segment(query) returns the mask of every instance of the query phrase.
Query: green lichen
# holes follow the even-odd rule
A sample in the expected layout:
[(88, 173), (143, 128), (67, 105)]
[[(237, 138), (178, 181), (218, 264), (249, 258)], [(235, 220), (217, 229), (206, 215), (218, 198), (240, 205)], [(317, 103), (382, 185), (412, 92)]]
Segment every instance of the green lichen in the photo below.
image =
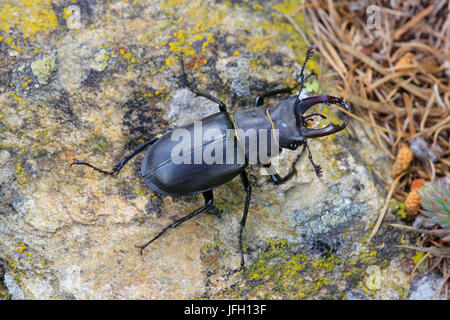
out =
[(404, 300), (408, 297), (409, 293), (409, 289), (405, 288), (400, 285), (397, 284), (393, 282), (392, 284), (392, 288), (397, 291), (398, 295), (401, 300)]
[(377, 260), (377, 251), (372, 251), (368, 248), (363, 248), (360, 253), (359, 258), (360, 262), (364, 264), (365, 265), (375, 264), (375, 263)]
[(140, 178), (136, 178), (134, 182), (135, 187), (133, 192), (140, 196), (145, 196), (148, 188), (144, 187)]
[(107, 68), (108, 64), (108, 60), (110, 59), (110, 55), (108, 53), (105, 49), (101, 49), (100, 51), (95, 58), (96, 66), (96, 70), (100, 72), (104, 71)]
[(20, 153), (26, 152), (26, 148), (24, 146), (13, 143), (10, 143), (0, 142), (0, 150), (5, 149), (18, 150), (16, 151), (22, 152)]
[(37, 78), (39, 83), (44, 85), (48, 84), (49, 80), (51, 77), (52, 73), (56, 71), (57, 67), (56, 60), (55, 56), (51, 55), (45, 55), (40, 59), (36, 60), (31, 63), (31, 68), (33, 73)]
[(202, 260), (210, 271), (217, 271), (220, 267), (221, 265), (220, 260), (221, 258), (225, 258), (227, 257), (229, 253), (226, 249), (223, 243), (219, 242), (208, 244), (203, 248)]
[(313, 81), (305, 83), (305, 87), (308, 92), (318, 92), (319, 90), (319, 84), (317, 79), (314, 79)]
[(331, 276), (336, 266), (341, 263), (340, 258), (333, 254), (329, 254), (323, 257), (314, 257), (306, 255), (288, 243), (286, 239), (277, 240), (273, 239), (269, 239), (267, 246), (259, 255), (257, 261), (245, 272), (249, 280), (249, 285), (252, 294), (261, 299), (271, 299), (275, 298), (290, 299), (302, 299), (312, 297), (320, 294), (321, 290), (332, 283)]
[(372, 265), (367, 268), (366, 273), (367, 271), (368, 276), (366, 279), (365, 284), (368, 290), (371, 291), (375, 291), (381, 288), (381, 271), (379, 267), (374, 265)]
[(389, 208), (391, 209), (398, 215), (402, 218), (405, 219), (407, 218), (407, 214), (405, 209), (405, 205), (404, 202), (402, 202), (396, 201), (394, 198), (389, 204)]
[[(291, 244), (285, 239), (268, 239), (258, 255), (256, 260), (244, 274), (247, 280), (245, 288), (233, 286), (222, 293), (225, 297), (236, 299), (246, 298), (267, 299), (314, 299), (318, 298), (333, 299), (346, 299), (348, 290), (355, 289), (369, 297), (373, 296), (378, 289), (380, 277), (373, 277), (369, 279), (373, 272), (367, 272), (373, 269), (381, 270), (382, 266), (377, 258), (377, 252), (369, 248), (363, 247), (357, 256), (344, 257), (334, 254), (332, 249), (320, 256), (311, 255), (299, 249), (297, 245)], [(345, 291), (336, 290), (336, 288), (346, 288)]]
[(221, 211), (228, 212), (233, 212), (234, 207), (235, 209), (235, 205), (232, 201), (225, 199), (227, 198), (220, 198), (216, 200), (215, 201), (215, 207)]
[(111, 146), (111, 144), (105, 136), (95, 134), (92, 138), (95, 142), (95, 149), (103, 153), (107, 151), (108, 151)]

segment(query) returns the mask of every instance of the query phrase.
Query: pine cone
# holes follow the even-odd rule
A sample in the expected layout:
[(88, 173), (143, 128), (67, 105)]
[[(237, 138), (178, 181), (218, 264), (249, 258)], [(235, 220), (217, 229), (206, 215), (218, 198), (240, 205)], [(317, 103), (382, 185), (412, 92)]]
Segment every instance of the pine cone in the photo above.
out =
[(397, 154), (397, 157), (392, 168), (392, 176), (395, 178), (401, 173), (407, 169), (411, 163), (414, 157), (412, 152), (409, 147), (405, 142), (400, 148)]
[(408, 217), (413, 217), (418, 214), (419, 211), (421, 207), (421, 199), (419, 195), (416, 191), (417, 189), (410, 191), (405, 201), (405, 208), (408, 214)]

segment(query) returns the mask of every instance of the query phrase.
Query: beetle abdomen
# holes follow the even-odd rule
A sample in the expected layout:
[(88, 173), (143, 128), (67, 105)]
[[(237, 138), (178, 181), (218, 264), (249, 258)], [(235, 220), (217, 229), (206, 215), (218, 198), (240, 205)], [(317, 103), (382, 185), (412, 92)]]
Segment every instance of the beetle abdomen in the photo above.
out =
[(178, 195), (200, 193), (214, 188), (231, 180), (246, 168), (245, 159), (236, 140), (233, 124), (227, 113), (220, 112), (188, 125), (175, 128), (161, 137), (148, 149), (141, 166), (141, 173), (147, 185), (156, 192), (169, 195)]

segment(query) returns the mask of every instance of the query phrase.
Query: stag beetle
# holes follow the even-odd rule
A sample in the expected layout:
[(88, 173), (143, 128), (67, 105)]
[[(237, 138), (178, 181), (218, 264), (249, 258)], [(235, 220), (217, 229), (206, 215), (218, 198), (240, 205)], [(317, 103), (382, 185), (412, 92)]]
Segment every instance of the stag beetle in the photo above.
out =
[[(232, 180), (239, 174), (246, 193), (246, 199), (239, 232), (239, 246), (241, 257), (240, 270), (244, 268), (244, 255), (242, 241), (242, 235), (246, 222), (251, 196), (251, 187), (245, 170), (253, 155), (254, 163), (261, 164), (267, 168), (271, 168), (271, 158), (283, 149), (295, 150), (300, 146), (304, 146), (292, 163), (289, 173), (283, 178), (273, 171), (268, 173), (275, 184), (283, 184), (296, 173), (295, 164), (304, 152), (308, 149), (309, 159), (317, 176), (321, 177), (321, 166), (314, 164), (306, 139), (326, 136), (344, 129), (349, 121), (348, 113), (344, 122), (338, 125), (332, 123), (320, 129), (307, 128), (306, 122), (315, 116), (326, 117), (316, 113), (305, 116), (307, 110), (317, 104), (338, 104), (349, 112), (349, 106), (342, 99), (324, 95), (300, 99), (300, 93), (303, 88), (305, 64), (311, 58), (314, 47), (309, 47), (301, 71), (300, 80), (294, 86), (266, 92), (256, 98), (254, 107), (229, 114), (225, 104), (216, 97), (199, 91), (188, 81), (182, 57), (179, 57), (182, 73), (181, 80), (195, 95), (204, 97), (218, 104), (219, 112), (201, 119), (202, 130), (212, 129), (217, 133), (209, 137), (202, 136), (196, 144), (195, 138), (189, 139), (184, 145), (184, 152), (174, 154), (173, 150), (177, 147), (177, 139), (174, 139), (174, 133), (180, 131), (196, 136), (196, 123), (176, 128), (141, 145), (115, 165), (111, 171), (105, 171), (86, 162), (75, 159), (71, 165), (85, 165), (104, 174), (113, 175), (118, 174), (122, 167), (131, 159), (149, 146), (141, 166), (141, 174), (147, 186), (158, 193), (171, 196), (202, 193), (205, 202), (203, 206), (186, 216), (167, 226), (148, 242), (139, 246), (141, 255), (144, 249), (167, 231), (194, 217), (213, 205), (213, 189)], [(210, 163), (201, 157), (199, 161), (195, 162), (195, 154), (215, 147), (215, 154), (231, 144), (231, 161)], [(300, 91), (275, 106), (264, 105), (264, 98), (290, 92), (300, 85)], [(269, 132), (261, 139), (257, 139), (256, 145), (236, 131), (244, 132), (251, 129), (255, 130), (257, 138), (261, 138), (262, 132)], [(271, 146), (267, 151), (267, 159), (262, 159), (261, 145), (265, 141), (271, 141)], [(230, 152), (224, 152), (229, 156)]]

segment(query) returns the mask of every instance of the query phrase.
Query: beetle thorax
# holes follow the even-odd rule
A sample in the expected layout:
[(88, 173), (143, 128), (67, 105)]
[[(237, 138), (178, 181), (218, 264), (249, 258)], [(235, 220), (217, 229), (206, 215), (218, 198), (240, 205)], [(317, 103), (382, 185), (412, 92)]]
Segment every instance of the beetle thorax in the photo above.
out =
[(295, 149), (306, 141), (298, 127), (298, 120), (302, 121), (302, 119), (297, 120), (295, 113), (295, 109), (297, 98), (294, 96), (283, 101), (275, 107), (269, 107), (268, 113), (273, 124), (274, 129), (277, 129), (279, 133), (279, 144), (281, 148)]

